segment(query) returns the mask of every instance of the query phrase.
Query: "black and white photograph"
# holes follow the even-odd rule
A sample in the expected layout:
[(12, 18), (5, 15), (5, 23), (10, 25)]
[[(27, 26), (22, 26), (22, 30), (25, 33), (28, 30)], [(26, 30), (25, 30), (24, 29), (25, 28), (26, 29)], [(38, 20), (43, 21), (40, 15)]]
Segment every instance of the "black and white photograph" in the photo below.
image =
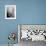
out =
[(19, 24), (18, 27), (18, 41), (20, 46), (32, 46), (33, 43), (33, 45), (36, 44), (37, 46), (38, 42), (40, 46), (40, 43), (46, 42), (46, 25), (35, 25), (31, 24), (33, 25), (29, 24)]
[(16, 19), (16, 5), (5, 5), (5, 19)]

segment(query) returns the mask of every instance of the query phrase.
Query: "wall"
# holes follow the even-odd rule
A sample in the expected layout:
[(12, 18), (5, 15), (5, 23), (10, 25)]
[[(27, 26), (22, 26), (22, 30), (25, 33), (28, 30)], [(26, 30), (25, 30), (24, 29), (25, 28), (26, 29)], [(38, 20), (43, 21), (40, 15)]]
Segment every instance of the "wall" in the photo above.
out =
[(16, 0), (17, 8), (17, 23), (22, 24), (46, 24), (46, 0)]
[[(5, 17), (5, 5), (10, 5), (8, 4), (15, 5), (16, 4), (16, 0), (0, 0), (0, 44), (7, 44), (9, 42), (8, 37), (9, 33), (12, 32), (16, 32), (16, 36), (18, 34), (17, 31), (18, 33), (17, 28), (17, 21), (15, 20), (6, 20)], [(15, 43), (19, 42), (17, 40), (19, 38), (16, 38), (16, 39)]]

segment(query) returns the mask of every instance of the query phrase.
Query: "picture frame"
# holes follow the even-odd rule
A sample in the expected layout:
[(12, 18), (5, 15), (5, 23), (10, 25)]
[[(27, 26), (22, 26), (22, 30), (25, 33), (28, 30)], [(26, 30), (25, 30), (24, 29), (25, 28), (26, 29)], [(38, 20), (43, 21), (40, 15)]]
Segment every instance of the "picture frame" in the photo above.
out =
[[(31, 41), (46, 41), (46, 24), (18, 24), (18, 42), (20, 42), (20, 41), (25, 39), (25, 40), (31, 40)], [(24, 37), (25, 35), (23, 35), (25, 33), (23, 32), (23, 34), (22, 34), (22, 31), (27, 31), (28, 30), (28, 33), (26, 34), (28, 36), (27, 38)], [(28, 34), (28, 35), (27, 34)], [(22, 38), (22, 39), (21, 39)]]
[(5, 19), (16, 19), (16, 5), (5, 5)]

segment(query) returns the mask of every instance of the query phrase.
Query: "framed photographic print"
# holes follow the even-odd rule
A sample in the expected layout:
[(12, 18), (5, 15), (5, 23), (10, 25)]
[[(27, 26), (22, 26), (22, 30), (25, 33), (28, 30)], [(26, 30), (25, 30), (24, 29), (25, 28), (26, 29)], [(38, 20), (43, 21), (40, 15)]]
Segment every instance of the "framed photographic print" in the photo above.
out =
[(25, 40), (38, 41), (46, 41), (46, 25), (44, 24), (19, 24), (18, 27), (18, 39), (19, 37), (18, 41), (20, 42), (21, 40)]
[(5, 5), (5, 19), (16, 19), (16, 5)]

